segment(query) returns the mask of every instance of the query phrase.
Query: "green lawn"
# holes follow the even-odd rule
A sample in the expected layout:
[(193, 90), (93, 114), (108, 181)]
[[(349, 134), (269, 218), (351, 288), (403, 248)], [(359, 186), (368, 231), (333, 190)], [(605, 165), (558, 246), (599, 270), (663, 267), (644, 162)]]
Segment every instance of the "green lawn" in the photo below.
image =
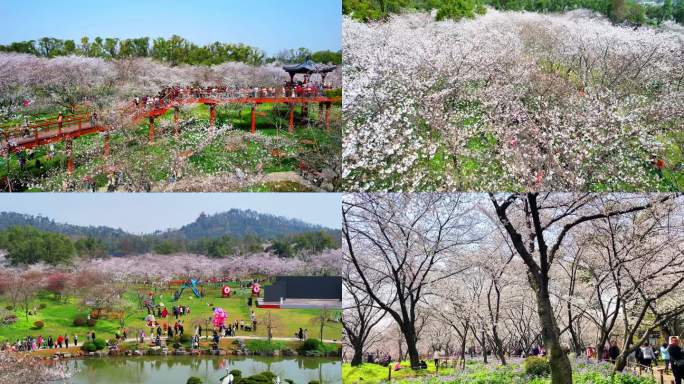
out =
[[(26, 318), (23, 312), (18, 309), (13, 312), (19, 317), (16, 323), (6, 326), (0, 326), (0, 341), (17, 339), (30, 335), (56, 336), (60, 334), (79, 335), (80, 340), (85, 340), (85, 332), (95, 331), (98, 337), (111, 338), (120, 328), (119, 319), (100, 318), (94, 327), (78, 327), (73, 325), (73, 320), (76, 314), (87, 314), (88, 310), (79, 305), (80, 299), (70, 298), (66, 303), (56, 301), (51, 294), (43, 293), (31, 304), (37, 308), (42, 304), (46, 305), (44, 309), (39, 309), (37, 314)], [(220, 298), (220, 288), (206, 288), (206, 298), (196, 298), (190, 289), (184, 290), (181, 299), (176, 302), (171, 301), (175, 289), (160, 290), (158, 298), (168, 309), (174, 305), (186, 305), (191, 307), (191, 314), (181, 317), (186, 325), (186, 332), (193, 330), (195, 321), (202, 321), (212, 316), (212, 306), (218, 306), (227, 311), (231, 322), (235, 319), (249, 321), (250, 308), (246, 304), (248, 292), (243, 289), (231, 298)], [(314, 309), (262, 309), (253, 307), (259, 321), (256, 332), (239, 331), (237, 336), (267, 336), (267, 331), (263, 323), (266, 315), (270, 311), (274, 328), (273, 333), (274, 337), (293, 337), (295, 332), (301, 327), (309, 330), (309, 337), (318, 337), (319, 327), (316, 320), (321, 311)], [(137, 309), (137, 296), (132, 288), (125, 295), (126, 301), (135, 309), (125, 314), (125, 325), (129, 330), (129, 335), (134, 335), (134, 330), (146, 328), (144, 318), (148, 314), (145, 309), (141, 310)], [(342, 329), (340, 321), (327, 321), (324, 330), (324, 339), (340, 339)], [(43, 329), (37, 330), (33, 329), (33, 323), (39, 320), (43, 321), (45, 325)], [(339, 311), (334, 311), (331, 315), (331, 319), (339, 319)], [(173, 324), (174, 319), (170, 315), (165, 321)], [(5, 301), (0, 301), (2, 308), (10, 304)]]
[[(354, 368), (348, 364), (343, 364), (342, 369), (342, 374), (343, 382), (351, 384), (358, 383), (379, 383), (388, 379), (389, 371), (389, 367), (384, 367), (377, 364), (363, 364)], [(398, 380), (412, 378), (431, 376), (435, 376), (435, 363), (431, 360), (426, 362), (428, 367), (427, 370), (417, 371), (410, 370), (410, 362), (404, 360), (401, 364), (402, 368), (398, 371), (392, 369), (391, 376), (392, 380)], [(439, 375), (448, 375), (454, 372), (452, 368), (444, 368), (439, 371)], [(396, 362), (392, 364), (392, 368)]]

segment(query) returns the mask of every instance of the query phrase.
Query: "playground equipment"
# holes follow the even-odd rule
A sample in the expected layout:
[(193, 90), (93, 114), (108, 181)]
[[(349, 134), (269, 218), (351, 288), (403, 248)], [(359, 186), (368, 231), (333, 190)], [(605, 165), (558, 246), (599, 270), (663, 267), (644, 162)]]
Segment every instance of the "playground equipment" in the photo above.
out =
[(231, 291), (230, 287), (226, 285), (227, 286), (223, 286), (221, 291), (222, 293), (222, 297), (227, 298), (225, 297), (230, 297)]
[(197, 286), (199, 282), (197, 279), (190, 279), (184, 283), (174, 294), (174, 300), (172, 301), (178, 301), (180, 298), (185, 288), (191, 288), (196, 297), (200, 298), (202, 296), (201, 295), (197, 287)]

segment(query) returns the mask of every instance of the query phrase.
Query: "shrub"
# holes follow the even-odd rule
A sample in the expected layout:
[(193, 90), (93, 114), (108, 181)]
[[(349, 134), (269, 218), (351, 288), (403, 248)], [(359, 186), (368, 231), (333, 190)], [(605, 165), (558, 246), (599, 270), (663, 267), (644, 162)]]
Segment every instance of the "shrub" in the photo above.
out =
[(14, 310), (14, 307), (12, 305), (8, 305), (7, 304), (6, 309), (10, 311)]
[(44, 322), (39, 320), (33, 323), (33, 328), (37, 330), (40, 329), (42, 329), (44, 326)]
[(186, 384), (202, 384), (202, 382), (201, 378), (193, 376), (194, 377), (190, 377), (186, 382)]
[(17, 320), (17, 316), (13, 314), (11, 314), (4, 317), (2, 322), (7, 325), (12, 324), (14, 324)]
[(524, 362), (524, 370), (527, 375), (534, 376), (543, 377), (549, 375), (551, 370), (550, 365), (548, 361), (545, 357), (535, 356), (531, 356), (526, 358)]
[(306, 351), (321, 350), (325, 349), (323, 342), (317, 339), (313, 339), (309, 338), (304, 341), (300, 347), (300, 351)]
[(177, 337), (177, 340), (181, 343), (187, 343), (191, 341), (192, 338), (193, 337), (188, 334), (185, 334), (185, 333)]
[(84, 343), (83, 344), (81, 347), (82, 350), (88, 352), (94, 352), (98, 349), (97, 348), (94, 342), (89, 341)]
[(105, 348), (106, 347), (106, 343), (105, 340), (101, 339), (95, 339), (93, 342), (96, 348), (96, 350), (101, 350)]
[(250, 351), (258, 353), (263, 352), (273, 352), (276, 350), (280, 350), (286, 347), (284, 342), (276, 341), (268, 342), (268, 340), (249, 340), (246, 342), (246, 346)]
[(272, 373), (267, 371), (249, 377), (241, 378), (235, 381), (239, 384), (272, 384), (276, 376)]
[(324, 356), (330, 353), (334, 352), (339, 348), (335, 345), (331, 345), (329, 346), (317, 339), (307, 339), (300, 345), (299, 350), (301, 352), (306, 353), (307, 356)]
[(46, 304), (44, 303), (40, 303), (38, 307), (40, 310), (41, 308), (41, 310), (46, 308)]
[(308, 383), (310, 384), (320, 384), (320, 382), (316, 380), (313, 380)]
[(87, 325), (90, 327), (92, 327), (96, 325), (97, 321), (96, 319), (92, 318), (87, 320)]
[(87, 321), (87, 318), (83, 315), (79, 315), (81, 314), (77, 315), (76, 315), (73, 321), (73, 324), (76, 326), (82, 326), (86, 325)]
[(241, 377), (241, 371), (238, 369), (234, 369), (230, 371), (230, 375), (231, 373), (234, 377), (236, 379), (240, 377)]

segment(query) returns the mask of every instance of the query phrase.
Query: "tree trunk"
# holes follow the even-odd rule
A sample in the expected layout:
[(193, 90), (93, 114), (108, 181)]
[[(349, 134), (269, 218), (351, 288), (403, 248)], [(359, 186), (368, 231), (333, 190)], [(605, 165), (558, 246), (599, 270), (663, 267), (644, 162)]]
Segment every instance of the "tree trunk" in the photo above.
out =
[(623, 352), (623, 353), (620, 354), (616, 360), (614, 368), (614, 371), (619, 372), (623, 371), (626, 366), (627, 362), (627, 357), (628, 355)]
[(505, 353), (502, 341), (501, 340), (498, 335), (498, 333), (495, 325), (492, 330), (493, 337), (493, 341), (495, 345), (496, 354), (501, 363), (501, 365), (506, 366), (507, 364), (505, 356)]
[(559, 331), (547, 290), (548, 284), (541, 284), (537, 293), (538, 309), (538, 313), (542, 328), (542, 336), (545, 347), (548, 353), (551, 370), (551, 384), (572, 384), (572, 368), (567, 355), (562, 349), (560, 342)]
[(462, 339), (461, 346), (460, 345), (461, 359), (461, 365), (462, 369), (465, 369), (466, 361), (465, 352), (466, 354), (466, 339), (467, 331), (466, 329), (466, 333)]
[(404, 336), (406, 341), (407, 346), (407, 350), (411, 366), (414, 369), (420, 365), (420, 359), (417, 347), (417, 338), (413, 329), (409, 329), (404, 332)]
[(363, 346), (361, 345), (353, 345), (354, 351), (353, 357), (351, 361), (351, 366), (357, 366), (362, 364), (363, 362)]

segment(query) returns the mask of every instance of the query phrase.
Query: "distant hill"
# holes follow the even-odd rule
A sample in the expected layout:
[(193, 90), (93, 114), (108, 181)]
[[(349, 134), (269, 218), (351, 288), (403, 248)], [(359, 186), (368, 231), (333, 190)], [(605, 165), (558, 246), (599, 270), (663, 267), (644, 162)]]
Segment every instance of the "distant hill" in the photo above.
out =
[(115, 229), (103, 226), (81, 226), (56, 222), (52, 219), (46, 217), (12, 212), (0, 212), (0, 230), (13, 226), (31, 226), (44, 231), (51, 232), (61, 233), (71, 237), (85, 237), (90, 236), (102, 239), (117, 239), (130, 235), (121, 229)]
[(176, 229), (164, 231), (158, 231), (152, 234), (140, 235), (131, 234), (121, 229), (116, 229), (104, 226), (81, 226), (56, 222), (50, 218), (12, 212), (0, 212), (0, 230), (13, 226), (31, 226), (43, 231), (60, 233), (66, 235), (75, 240), (81, 238), (94, 238), (100, 240), (110, 254), (129, 254), (142, 253), (152, 250), (157, 243), (170, 240), (187, 241), (191, 242), (207, 239), (215, 239), (227, 236), (236, 239), (241, 239), (249, 236), (268, 241), (299, 234), (314, 232), (327, 232), (338, 244), (341, 240), (341, 231), (307, 223), (301, 220), (260, 213), (250, 210), (231, 209), (230, 211), (209, 215), (203, 213), (193, 222)]
[[(82, 226), (60, 223), (46, 217), (9, 212), (0, 212), (0, 231), (13, 226), (32, 227), (41, 231), (63, 234), (72, 239), (77, 255), (91, 257), (107, 255), (115, 256), (136, 255), (152, 252), (160, 254), (191, 253), (206, 255), (213, 257), (225, 257), (265, 251), (271, 251), (282, 257), (290, 257), (302, 253), (315, 254), (327, 249), (340, 247), (342, 239), (342, 231), (307, 223), (303, 221), (246, 210), (233, 209), (226, 212), (209, 215), (203, 213), (194, 221), (177, 229), (172, 229), (141, 235), (132, 234), (123, 230), (108, 227)], [(26, 239), (34, 236), (28, 227), (20, 230)], [(0, 247), (9, 247), (9, 237), (6, 243)]]
[(250, 210), (232, 209), (226, 212), (209, 215), (203, 213), (193, 222), (178, 229), (155, 233), (155, 235), (165, 238), (179, 238), (189, 240), (195, 240), (203, 238), (213, 238), (228, 235), (239, 238), (249, 235), (256, 236), (263, 239), (274, 239), (282, 236), (322, 230), (331, 232), (335, 231), (316, 225), (310, 224), (300, 220), (260, 213)]

